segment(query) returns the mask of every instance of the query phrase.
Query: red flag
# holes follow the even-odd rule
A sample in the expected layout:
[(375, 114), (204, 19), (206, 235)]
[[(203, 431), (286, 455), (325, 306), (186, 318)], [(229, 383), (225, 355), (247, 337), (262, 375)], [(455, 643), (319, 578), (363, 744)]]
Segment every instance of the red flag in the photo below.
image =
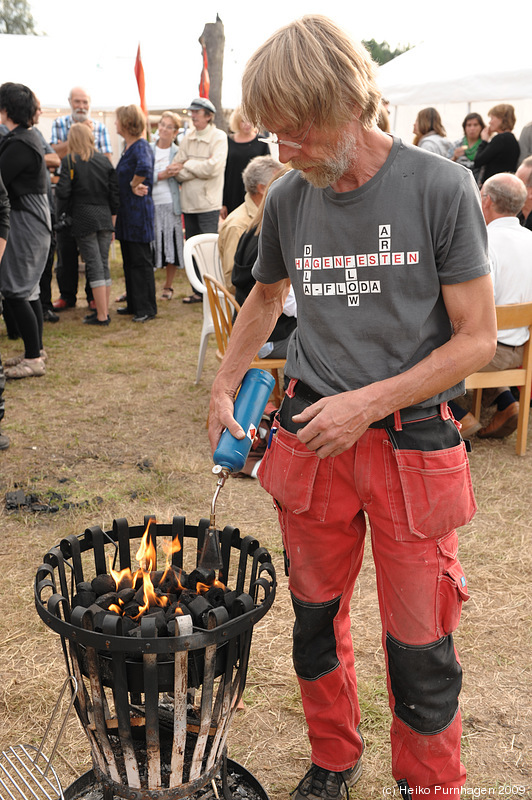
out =
[(200, 79), (199, 90), (200, 97), (209, 99), (210, 81), (208, 69), (208, 60), (207, 51), (204, 43), (202, 43), (203, 57), (203, 66)]
[(148, 116), (148, 112), (145, 95), (145, 80), (144, 71), (141, 58), (140, 44), (139, 43), (135, 62), (134, 71), (138, 87), (140, 99), (140, 105), (145, 115)]

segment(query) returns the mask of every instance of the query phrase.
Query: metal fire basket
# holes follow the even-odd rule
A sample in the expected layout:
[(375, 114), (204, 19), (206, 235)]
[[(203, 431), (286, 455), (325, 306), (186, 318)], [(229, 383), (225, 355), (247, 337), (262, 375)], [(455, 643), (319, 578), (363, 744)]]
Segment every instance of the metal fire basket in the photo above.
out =
[(96, 630), (94, 607), (72, 606), (79, 584), (114, 570), (132, 569), (132, 558), (145, 531), (161, 560), (160, 546), (163, 536), (179, 542), (181, 548), (171, 555), (172, 568), (195, 570), (210, 520), (202, 519), (198, 526), (187, 525), (184, 517), (174, 517), (171, 524), (157, 524), (152, 517), (146, 517), (144, 526), (129, 526), (125, 519), (115, 520), (110, 532), (91, 526), (81, 536), (69, 535), (47, 553), (35, 579), (35, 605), (43, 622), (60, 635), (68, 673), (76, 676), (78, 687), (74, 706), (90, 744), (94, 773), (110, 798), (112, 794), (132, 800), (177, 800), (193, 794), (217, 775), (225, 758), (227, 734), (245, 685), (253, 627), (271, 607), (275, 596), (276, 578), (270, 555), (253, 536), (241, 537), (239, 530), (228, 525), (219, 533), (223, 565), (218, 577), (221, 583), (230, 588), (233, 600), (230, 613), (220, 614), (217, 608), (205, 611), (201, 628), (189, 616), (177, 617), (174, 635), (159, 635), (154, 615), (141, 618), (135, 637), (125, 633), (123, 616), (104, 614), (101, 631)]

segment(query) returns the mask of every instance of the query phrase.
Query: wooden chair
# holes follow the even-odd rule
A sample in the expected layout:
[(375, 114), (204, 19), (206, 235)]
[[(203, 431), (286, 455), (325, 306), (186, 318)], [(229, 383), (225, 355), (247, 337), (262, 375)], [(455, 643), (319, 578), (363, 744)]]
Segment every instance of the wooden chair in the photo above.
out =
[[(218, 347), (216, 356), (220, 361), (226, 352), (227, 346), (232, 330), (232, 320), (234, 311), (239, 312), (240, 306), (233, 296), (220, 281), (207, 273), (203, 275)], [(284, 369), (286, 359), (262, 359), (255, 357), (251, 363), (250, 367), (263, 369), (271, 373), (275, 379), (275, 384), (272, 392), (275, 404), (278, 408), (284, 395), (282, 376), (278, 373)]]
[(523, 363), (521, 368), (475, 373), (466, 378), (466, 389), (474, 390), (472, 413), (479, 420), (481, 408), (482, 389), (503, 386), (518, 386), (520, 390), (520, 400), (517, 432), (516, 453), (523, 456), (526, 451), (532, 380), (532, 303), (520, 303), (497, 306), (496, 309), (498, 330), (522, 327), (529, 327), (530, 337), (525, 344), (523, 355)]
[[(206, 289), (203, 280), (203, 275), (207, 272), (223, 282), (223, 272), (218, 247), (218, 233), (207, 233), (188, 238), (184, 245), (184, 258), (186, 274), (194, 291), (203, 296), (205, 301)], [(199, 382), (203, 367), (209, 335), (215, 332), (209, 304), (203, 301), (203, 324), (201, 333), (195, 384)]]

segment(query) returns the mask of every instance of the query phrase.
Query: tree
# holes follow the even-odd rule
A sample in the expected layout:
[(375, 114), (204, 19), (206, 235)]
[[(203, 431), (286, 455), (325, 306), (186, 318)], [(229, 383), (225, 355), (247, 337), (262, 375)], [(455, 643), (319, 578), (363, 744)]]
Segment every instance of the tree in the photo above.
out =
[(28, 0), (0, 0), (0, 33), (5, 34), (32, 35), (38, 35), (35, 26), (35, 22), (31, 13), (30, 6)]
[(390, 48), (389, 44), (385, 41), (378, 43), (373, 39), (369, 40), (364, 40), (362, 42), (372, 57), (379, 65), (383, 65), (399, 55), (411, 49), (411, 45), (397, 48), (393, 51)]

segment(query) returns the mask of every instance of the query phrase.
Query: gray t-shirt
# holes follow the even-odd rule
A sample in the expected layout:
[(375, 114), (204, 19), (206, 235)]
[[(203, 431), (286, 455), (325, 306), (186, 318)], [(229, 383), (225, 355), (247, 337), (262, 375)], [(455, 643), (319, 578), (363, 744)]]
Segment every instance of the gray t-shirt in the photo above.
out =
[[(287, 355), (286, 375), (301, 380), (324, 396), (358, 388), (403, 373), (451, 338), (452, 328), (442, 299), (441, 284), (461, 283), (489, 273), (486, 230), (480, 206), (478, 189), (469, 170), (395, 139), (388, 158), (376, 175), (359, 189), (343, 193), (313, 188), (294, 170), (274, 183), (268, 195), (254, 276), (259, 282), (273, 283), (289, 276), (297, 298), (298, 324)], [(463, 382), (418, 405), (428, 406), (463, 394)]]

